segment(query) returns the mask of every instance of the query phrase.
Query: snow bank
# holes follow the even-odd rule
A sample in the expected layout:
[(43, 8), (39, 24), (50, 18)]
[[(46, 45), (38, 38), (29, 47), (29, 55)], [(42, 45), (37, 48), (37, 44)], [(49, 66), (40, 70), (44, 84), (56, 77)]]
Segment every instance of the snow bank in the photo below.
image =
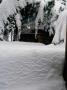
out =
[(65, 49), (64, 44), (56, 45), (58, 46), (51, 45), (45, 46), (44, 44), (38, 43), (29, 43), (21, 42), (23, 43), (17, 42), (13, 43), (5, 42), (0, 42), (0, 89), (3, 90), (65, 90), (64, 82), (62, 76), (62, 71), (64, 59), (64, 55)]

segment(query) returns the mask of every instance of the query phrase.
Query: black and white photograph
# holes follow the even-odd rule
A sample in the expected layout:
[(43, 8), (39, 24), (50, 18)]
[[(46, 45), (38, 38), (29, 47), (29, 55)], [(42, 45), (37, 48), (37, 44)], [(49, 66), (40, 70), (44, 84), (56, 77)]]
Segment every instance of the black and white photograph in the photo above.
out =
[(67, 56), (67, 40), (66, 42), (67, 35), (66, 37), (67, 31), (67, 0), (0, 0), (0, 90), (67, 90)]

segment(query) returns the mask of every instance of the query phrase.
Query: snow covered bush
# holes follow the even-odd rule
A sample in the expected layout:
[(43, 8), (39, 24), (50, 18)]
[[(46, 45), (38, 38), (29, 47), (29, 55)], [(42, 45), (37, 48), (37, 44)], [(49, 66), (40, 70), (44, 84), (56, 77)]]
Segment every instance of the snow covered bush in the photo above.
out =
[(58, 44), (63, 41), (64, 42), (66, 43), (66, 36), (67, 24), (67, 10), (65, 10), (60, 14), (55, 27), (55, 37), (54, 35), (53, 42), (54, 44)]
[[(55, 35), (53, 39), (52, 43), (57, 44), (58, 44), (63, 41), (64, 42), (66, 43), (66, 29), (67, 25), (66, 27), (67, 20), (66, 22), (67, 12), (67, 10), (64, 9), (66, 9), (66, 5), (67, 1), (65, 0), (60, 0), (62, 1), (58, 0), (57, 0), (55, 4), (54, 8), (56, 12), (55, 15), (59, 16), (58, 17), (57, 22), (56, 20), (54, 26), (55, 24)], [(55, 9), (56, 8), (58, 9)]]

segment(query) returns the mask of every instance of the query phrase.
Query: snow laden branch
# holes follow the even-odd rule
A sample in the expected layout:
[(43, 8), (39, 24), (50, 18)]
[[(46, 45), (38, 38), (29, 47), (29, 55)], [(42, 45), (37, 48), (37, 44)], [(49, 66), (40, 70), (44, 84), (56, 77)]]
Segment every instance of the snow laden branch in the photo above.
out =
[[(20, 9), (24, 9), (27, 5), (27, 1), (29, 5), (30, 4), (31, 4), (39, 2), (40, 4), (40, 6), (37, 12), (37, 13), (35, 21), (35, 32), (36, 30), (35, 34), (35, 38), (38, 31), (38, 22), (41, 18), (41, 22), (43, 22), (45, 26), (46, 30), (48, 26), (49, 27), (56, 25), (57, 24), (55, 24), (58, 17), (56, 16), (59, 16), (59, 13), (64, 10), (65, 6), (67, 1), (64, 0), (2, 0), (0, 4), (0, 38), (3, 38), (3, 34), (5, 33), (2, 33), (6, 30), (4, 29), (8, 30), (9, 34), (8, 33), (8, 37), (10, 36), (13, 38), (13, 37), (17, 38), (16, 37), (20, 36), (22, 24), (23, 20), (22, 21), (23, 16), (21, 14)], [(48, 4), (50, 3), (48, 2), (53, 2), (54, 1), (54, 5), (53, 6)], [(47, 22), (51, 22), (50, 23), (51, 26), (48, 25)], [(50, 36), (52, 32), (52, 31), (50, 28), (49, 32), (50, 30)], [(15, 32), (19, 34), (15, 35), (14, 34), (14, 33)], [(49, 17), (48, 15), (49, 13)], [(52, 17), (51, 15), (52, 13)], [(11, 31), (12, 29), (12, 33)], [(12, 36), (10, 35), (12, 35), (14, 36)]]

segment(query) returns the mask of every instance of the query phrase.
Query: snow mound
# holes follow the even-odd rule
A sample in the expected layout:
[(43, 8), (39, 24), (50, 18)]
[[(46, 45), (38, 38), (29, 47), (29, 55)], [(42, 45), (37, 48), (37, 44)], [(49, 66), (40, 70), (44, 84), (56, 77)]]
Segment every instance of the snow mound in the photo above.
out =
[(55, 46), (56, 45), (51, 45), (45, 46), (44, 44), (38, 43), (31, 43), (21, 42), (23, 43), (17, 42), (13, 43), (7, 42), (0, 42), (0, 89), (3, 90), (65, 90), (65, 87), (64, 82), (62, 76), (62, 71), (64, 60), (65, 52), (65, 48), (64, 44), (57, 45)]

